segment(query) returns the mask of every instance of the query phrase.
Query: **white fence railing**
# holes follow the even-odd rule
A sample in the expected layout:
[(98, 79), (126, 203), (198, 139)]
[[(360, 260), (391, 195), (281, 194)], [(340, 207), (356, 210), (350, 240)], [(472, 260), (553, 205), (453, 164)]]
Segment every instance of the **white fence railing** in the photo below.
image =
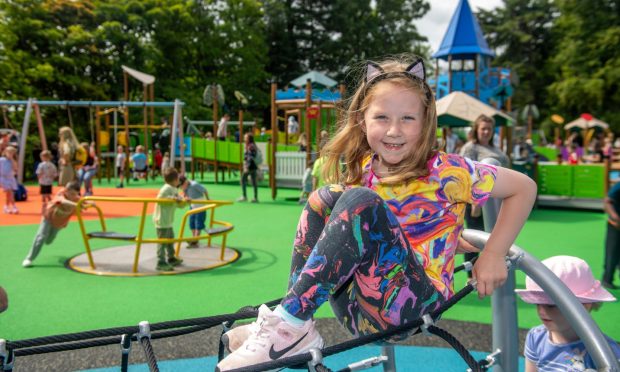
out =
[(306, 152), (276, 152), (276, 169), (275, 176), (278, 187), (291, 187), (300, 188), (303, 177), (306, 167)]

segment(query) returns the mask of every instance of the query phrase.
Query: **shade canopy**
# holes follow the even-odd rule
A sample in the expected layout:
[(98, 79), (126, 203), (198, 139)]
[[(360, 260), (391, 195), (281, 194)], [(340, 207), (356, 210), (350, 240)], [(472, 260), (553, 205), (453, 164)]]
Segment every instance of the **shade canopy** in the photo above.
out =
[(139, 81), (146, 85), (149, 85), (154, 83), (155, 79), (156, 78), (152, 75), (147, 74), (131, 68), (123, 65), (122, 66), (123, 71), (127, 73), (134, 78)]
[(598, 127), (604, 129), (608, 129), (610, 125), (598, 119), (594, 118), (587, 120), (582, 117), (580, 117), (568, 123), (564, 127), (565, 130), (576, 129), (574, 128), (585, 129), (589, 128)]
[(308, 79), (311, 81), (312, 88), (316, 88), (320, 89), (331, 88), (337, 85), (337, 82), (324, 74), (320, 72), (316, 71), (311, 71), (291, 81), (290, 84), (296, 87), (300, 88), (304, 88)]
[(505, 126), (511, 126), (514, 121), (512, 117), (463, 92), (455, 91), (437, 101), (436, 105), (438, 121), (439, 126), (459, 127), (468, 126), (475, 121), (478, 116), (482, 114), (495, 118), (496, 125)]

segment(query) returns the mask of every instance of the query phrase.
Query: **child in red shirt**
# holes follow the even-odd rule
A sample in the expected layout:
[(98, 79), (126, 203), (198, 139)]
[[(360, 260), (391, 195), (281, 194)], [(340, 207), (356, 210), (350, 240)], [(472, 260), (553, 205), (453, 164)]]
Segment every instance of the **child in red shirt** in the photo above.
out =
[(33, 261), (39, 254), (43, 245), (52, 243), (58, 233), (62, 228), (66, 227), (71, 217), (75, 212), (80, 196), (80, 184), (76, 179), (67, 183), (45, 207), (42, 220), (30, 251), (22, 264), (23, 267), (31, 267)]

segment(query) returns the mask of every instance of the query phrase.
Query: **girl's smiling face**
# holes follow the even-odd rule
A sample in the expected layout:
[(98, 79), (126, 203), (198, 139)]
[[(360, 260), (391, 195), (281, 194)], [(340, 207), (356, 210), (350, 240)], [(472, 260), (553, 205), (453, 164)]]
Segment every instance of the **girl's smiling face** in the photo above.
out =
[(387, 81), (378, 83), (374, 89), (367, 108), (364, 113), (363, 117), (367, 140), (370, 147), (378, 156), (378, 162), (373, 165), (373, 170), (380, 175), (386, 175), (389, 168), (397, 165), (413, 153), (420, 140), (423, 124), (424, 107), (420, 95), (413, 90), (391, 82)]

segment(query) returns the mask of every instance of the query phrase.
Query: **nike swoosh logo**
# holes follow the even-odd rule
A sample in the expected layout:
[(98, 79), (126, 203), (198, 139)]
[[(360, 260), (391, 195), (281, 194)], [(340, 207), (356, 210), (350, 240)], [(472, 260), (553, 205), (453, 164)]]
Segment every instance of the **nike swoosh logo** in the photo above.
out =
[(274, 346), (272, 345), (269, 351), (269, 357), (273, 360), (279, 359), (280, 358), (285, 354), (291, 350), (297, 345), (307, 336), (308, 332), (301, 337), (301, 338), (291, 345), (279, 351), (275, 351)]

